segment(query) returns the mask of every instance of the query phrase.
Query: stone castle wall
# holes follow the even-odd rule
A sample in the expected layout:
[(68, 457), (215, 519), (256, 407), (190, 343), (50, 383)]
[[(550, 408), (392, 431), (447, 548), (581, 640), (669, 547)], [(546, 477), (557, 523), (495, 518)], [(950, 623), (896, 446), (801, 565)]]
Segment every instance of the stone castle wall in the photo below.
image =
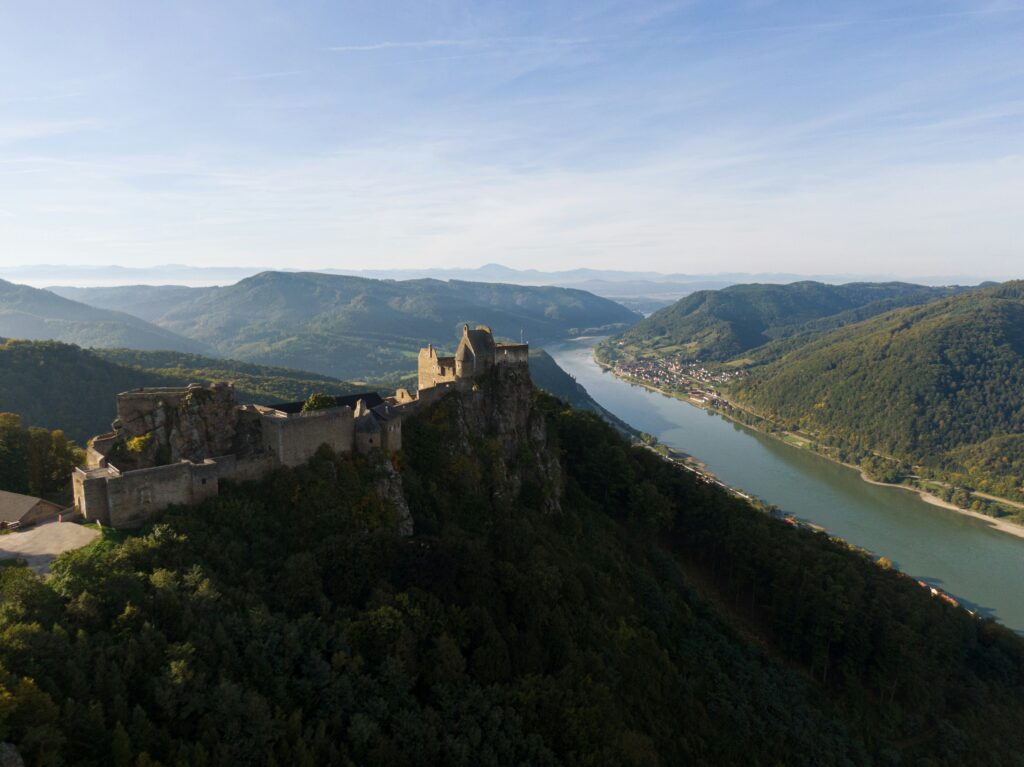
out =
[(529, 361), (529, 348), (527, 344), (503, 344), (499, 343), (496, 348), (495, 355), (495, 365), (528, 365)]
[(428, 346), (420, 350), (418, 357), (418, 387), (419, 391), (456, 380), (456, 361), (454, 357), (440, 357), (432, 345)]
[(350, 453), (355, 445), (355, 428), (353, 410), (348, 407), (290, 416), (265, 415), (261, 419), (264, 446), (283, 466), (298, 466), (309, 460), (321, 445), (326, 444), (338, 453)]
[(117, 528), (137, 527), (146, 522), (155, 512), (173, 505), (189, 505), (215, 496), (219, 493), (217, 463), (211, 460), (198, 464), (185, 461), (170, 465), (108, 475), (106, 479), (106, 520), (95, 513), (88, 517)]

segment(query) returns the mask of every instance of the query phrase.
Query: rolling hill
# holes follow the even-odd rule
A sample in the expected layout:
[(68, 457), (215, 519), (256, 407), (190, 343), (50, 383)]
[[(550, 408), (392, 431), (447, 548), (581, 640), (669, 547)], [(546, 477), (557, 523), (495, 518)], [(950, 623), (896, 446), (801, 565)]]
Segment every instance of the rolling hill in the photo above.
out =
[(603, 347), (605, 353), (638, 356), (674, 355), (686, 360), (725, 361), (774, 341), (856, 322), (898, 307), (922, 304), (956, 292), (960, 288), (936, 288), (904, 283), (857, 283), (835, 285), (806, 281), (786, 285), (760, 284), (737, 285), (715, 291), (707, 290), (694, 293), (651, 315)]
[(420, 347), (428, 342), (452, 346), (462, 322), (489, 324), (498, 336), (518, 339), (522, 333), (531, 342), (558, 339), (592, 329), (622, 328), (638, 320), (640, 316), (614, 302), (579, 290), (425, 279), (400, 282), (314, 273), (265, 272), (226, 287), (193, 289), (169, 286), (146, 289), (136, 287), (79, 289), (69, 293), (84, 301), (126, 311), (135, 311), (164, 328), (200, 342), (225, 357), (310, 370), (343, 378), (379, 378), (407, 374)]
[(923, 306), (901, 309), (814, 336), (765, 364), (752, 367), (748, 378), (735, 385), (734, 397), (773, 419), (836, 438), (844, 444), (879, 452), (906, 461), (989, 478), (989, 488), (1000, 492), (1019, 491), (1024, 453), (1024, 282), (1012, 282), (942, 299)]
[(33, 340), (56, 340), (88, 347), (121, 347), (139, 349), (169, 349), (188, 352), (201, 352), (208, 349), (203, 342), (189, 339), (130, 314), (87, 305), (58, 295), (52, 292), (0, 280), (0, 336)]

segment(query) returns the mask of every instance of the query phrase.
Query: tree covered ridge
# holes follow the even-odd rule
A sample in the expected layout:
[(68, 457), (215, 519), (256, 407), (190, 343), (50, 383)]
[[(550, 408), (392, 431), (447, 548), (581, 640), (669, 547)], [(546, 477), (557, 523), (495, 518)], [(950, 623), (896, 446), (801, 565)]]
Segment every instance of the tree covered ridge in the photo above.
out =
[(64, 431), (81, 444), (94, 435), (108, 431), (115, 414), (115, 394), (139, 387), (181, 386), (194, 382), (209, 383), (226, 380), (235, 382), (237, 395), (242, 402), (301, 401), (317, 390), (341, 394), (356, 391), (352, 384), (318, 374), (170, 351), (90, 350), (54, 341), (0, 340), (0, 410), (18, 413), (25, 424)]
[[(374, 460), (322, 451), (304, 468), (279, 470), (261, 483), (236, 487), (195, 508), (173, 510), (140, 535), (110, 539), (60, 558), (47, 584), (19, 568), (0, 569), (0, 739), (15, 742), (31, 764), (671, 765), (1022, 764), (1024, 652), (1016, 635), (928, 597), (915, 583), (824, 536), (790, 528), (623, 439), (599, 419), (537, 394), (534, 400), (566, 475), (560, 514), (542, 513), (544, 486), (523, 482), (516, 498), (496, 496), (503, 468), (493, 462), (492, 434), (471, 434), (445, 414), (446, 400), (405, 425), (406, 448), (397, 460), (418, 530), (411, 540), (395, 536), (395, 511), (380, 497)], [(537, 473), (527, 450), (513, 469), (527, 477)], [(724, 615), (741, 616), (745, 631), (734, 631)]]
[(922, 464), (960, 476), (994, 492), (1020, 493), (1020, 437), (1024, 432), (1024, 283), (1016, 282), (944, 299), (924, 306), (896, 311), (814, 337), (769, 363), (752, 368), (752, 375), (735, 385), (736, 398), (774, 419), (829, 436), (860, 450), (878, 451), (902, 461)]
[(936, 288), (905, 283), (855, 283), (836, 285), (805, 281), (785, 285), (765, 284), (747, 284), (696, 292), (656, 312), (614, 339), (616, 344), (606, 344), (606, 353), (613, 353), (617, 342), (624, 342), (631, 354), (642, 355), (669, 353), (686, 360), (728, 360), (774, 341), (829, 329), (865, 319), (898, 307), (925, 303), (954, 293), (958, 288)]

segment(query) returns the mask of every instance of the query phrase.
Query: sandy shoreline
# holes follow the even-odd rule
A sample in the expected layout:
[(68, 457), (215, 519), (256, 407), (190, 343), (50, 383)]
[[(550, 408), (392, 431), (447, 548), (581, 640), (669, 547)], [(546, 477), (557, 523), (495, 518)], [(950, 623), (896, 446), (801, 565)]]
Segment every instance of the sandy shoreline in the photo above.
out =
[[(931, 505), (972, 517), (984, 522), (994, 529), (1024, 539), (1024, 526), (1004, 520), (991, 517), (973, 510), (961, 508), (921, 489), (905, 485), (880, 482), (867, 477), (860, 467), (839, 461), (817, 452), (813, 451), (822, 458), (857, 471), (862, 481), (874, 485), (905, 490), (917, 494), (921, 500)], [(710, 410), (690, 400), (673, 392), (669, 392), (641, 381), (617, 374), (612, 366), (602, 362), (594, 356), (594, 360), (602, 368), (624, 381), (681, 401), (704, 410)], [(708, 411), (713, 412), (734, 423), (753, 429), (752, 427), (737, 420), (718, 410)], [(774, 434), (754, 429), (760, 433), (784, 443), (790, 444)]]

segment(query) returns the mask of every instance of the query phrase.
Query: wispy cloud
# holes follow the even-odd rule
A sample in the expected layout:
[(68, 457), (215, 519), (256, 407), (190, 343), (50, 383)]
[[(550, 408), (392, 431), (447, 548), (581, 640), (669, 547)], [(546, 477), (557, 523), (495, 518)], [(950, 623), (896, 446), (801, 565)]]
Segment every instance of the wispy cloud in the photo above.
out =
[(588, 39), (578, 38), (530, 37), (498, 37), (496, 38), (459, 39), (432, 39), (413, 41), (385, 41), (376, 43), (332, 46), (327, 49), (336, 52), (368, 52), (395, 49), (463, 48), (477, 48), (501, 45), (512, 45), (516, 44), (533, 45), (568, 46), (584, 44), (592, 41)]
[(94, 130), (100, 126), (99, 121), (91, 118), (82, 119), (38, 121), (24, 120), (13, 120), (0, 122), (0, 145), (90, 130)]
[(304, 70), (285, 70), (283, 71), (278, 71), (241, 75), (224, 78), (221, 82), (235, 82), (248, 81), (271, 80), (299, 75), (304, 73)]

